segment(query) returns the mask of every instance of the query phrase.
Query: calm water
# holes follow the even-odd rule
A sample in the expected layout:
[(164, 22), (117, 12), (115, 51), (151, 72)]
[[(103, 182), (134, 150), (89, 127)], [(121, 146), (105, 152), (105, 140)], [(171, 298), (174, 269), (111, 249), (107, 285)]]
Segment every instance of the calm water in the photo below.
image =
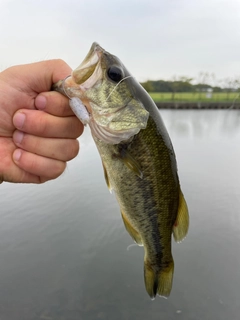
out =
[(40, 186), (30, 185), (16, 185), (4, 183), (0, 186), (1, 190), (0, 257), (0, 320), (38, 320), (122, 319), (126, 320), (143, 319), (216, 320), (239, 319), (240, 315), (240, 149), (240, 112), (232, 110), (226, 111), (185, 111), (165, 110), (161, 113), (168, 129), (176, 152), (181, 183), (189, 208), (191, 220), (190, 230), (187, 238), (180, 244), (173, 244), (173, 252), (175, 263), (175, 272), (172, 293), (169, 299), (158, 298), (152, 302), (145, 291), (143, 279), (143, 248), (131, 245), (132, 241), (124, 228), (114, 196), (109, 193), (104, 181), (100, 160), (90, 135), (87, 129), (81, 139), (81, 151), (78, 157), (70, 163), (64, 175), (55, 181)]

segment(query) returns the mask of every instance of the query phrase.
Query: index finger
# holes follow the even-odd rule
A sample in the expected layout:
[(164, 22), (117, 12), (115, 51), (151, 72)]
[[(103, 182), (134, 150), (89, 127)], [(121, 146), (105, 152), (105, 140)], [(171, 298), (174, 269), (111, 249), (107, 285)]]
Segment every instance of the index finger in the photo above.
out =
[(49, 92), (43, 92), (38, 95), (35, 100), (35, 107), (40, 110), (44, 111), (50, 114), (57, 116), (70, 116), (74, 115), (69, 105), (69, 99), (58, 92), (51, 91)]

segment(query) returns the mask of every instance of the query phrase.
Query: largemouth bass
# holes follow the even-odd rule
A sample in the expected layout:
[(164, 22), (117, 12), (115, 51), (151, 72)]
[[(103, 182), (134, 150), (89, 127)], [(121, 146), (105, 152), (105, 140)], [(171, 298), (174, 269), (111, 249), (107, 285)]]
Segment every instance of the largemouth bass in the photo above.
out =
[(101, 157), (107, 186), (110, 190), (114, 190), (126, 229), (137, 244), (144, 246), (144, 276), (146, 290), (152, 299), (157, 295), (168, 297), (171, 291), (174, 268), (174, 263), (171, 251), (171, 239), (173, 234), (175, 241), (180, 242), (186, 236), (189, 224), (188, 209), (180, 188), (175, 155), (171, 141), (156, 106), (149, 95), (131, 75), (119, 59), (107, 52), (94, 42), (88, 54), (80, 66), (72, 72), (71, 76), (55, 84), (53, 88), (70, 98), (70, 106), (80, 120), (85, 124), (89, 124), (92, 135)]

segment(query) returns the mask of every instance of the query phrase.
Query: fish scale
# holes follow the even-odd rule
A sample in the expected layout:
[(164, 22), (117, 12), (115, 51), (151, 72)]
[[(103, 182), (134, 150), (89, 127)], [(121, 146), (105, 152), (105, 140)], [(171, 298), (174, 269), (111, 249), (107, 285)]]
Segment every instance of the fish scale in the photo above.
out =
[[(141, 166), (141, 170), (143, 173), (143, 178), (137, 177), (135, 173), (130, 171), (121, 160), (121, 156), (117, 157), (113, 157), (117, 149), (115, 145), (109, 145), (97, 139), (95, 141), (105, 167), (106, 167), (111, 185), (116, 194), (121, 210), (125, 214), (132, 225), (141, 236), (147, 259), (156, 272), (160, 271), (173, 262), (171, 251), (171, 242), (172, 228), (177, 216), (179, 191), (179, 187), (178, 180), (174, 172), (169, 171), (171, 158), (169, 154), (167, 146), (161, 140), (161, 136), (156, 135), (154, 122), (150, 116), (148, 127), (144, 130), (140, 131), (129, 144), (128, 151), (131, 155)], [(121, 171), (121, 175), (117, 174)]]
[[(157, 107), (148, 94), (136, 80), (131, 75), (119, 59), (106, 51), (95, 42), (81, 65), (73, 71), (71, 76), (55, 84), (53, 88), (77, 102), (74, 106), (70, 103), (73, 111), (80, 119), (88, 124), (102, 160), (105, 179), (109, 189), (114, 190), (121, 212), (125, 227), (136, 243), (144, 246), (144, 277), (146, 290), (152, 299), (157, 295), (168, 297), (172, 288), (174, 265), (171, 249), (172, 233), (176, 242), (180, 242), (187, 234), (189, 223), (188, 209), (179, 184), (175, 154), (172, 144)], [(84, 117), (85, 110), (89, 116)]]

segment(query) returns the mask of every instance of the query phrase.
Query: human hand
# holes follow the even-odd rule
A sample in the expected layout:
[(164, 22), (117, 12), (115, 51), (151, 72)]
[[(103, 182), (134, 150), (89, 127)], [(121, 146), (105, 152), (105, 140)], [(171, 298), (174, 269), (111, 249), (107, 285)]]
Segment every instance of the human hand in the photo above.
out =
[(79, 146), (77, 139), (83, 132), (83, 126), (79, 120), (73, 115), (68, 103), (68, 99), (59, 93), (50, 91), (52, 84), (65, 77), (71, 74), (71, 69), (63, 60), (49, 60), (30, 64), (11, 67), (0, 73), (0, 181), (31, 183), (41, 183), (57, 177), (65, 170), (66, 162), (72, 159), (78, 154)]

